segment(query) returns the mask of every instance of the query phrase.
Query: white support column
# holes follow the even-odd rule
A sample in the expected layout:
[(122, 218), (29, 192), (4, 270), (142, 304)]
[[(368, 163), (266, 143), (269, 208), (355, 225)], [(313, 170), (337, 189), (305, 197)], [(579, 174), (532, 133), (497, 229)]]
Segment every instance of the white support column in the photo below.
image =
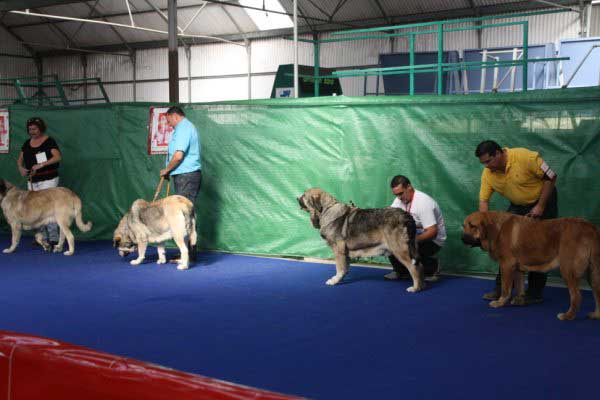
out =
[[(482, 67), (481, 72), (480, 92), (480, 93), (484, 93), (485, 91), (486, 77), (486, 73), (487, 69)], [(487, 61), (487, 49), (484, 49), (482, 53), (482, 60), (483, 62)]]
[(251, 44), (250, 40), (246, 39), (244, 41), (246, 46), (247, 60), (247, 82), (248, 100), (252, 100), (252, 92), (251, 71)]
[(297, 0), (294, 0), (293, 5), (293, 30), (294, 54), (294, 99), (299, 97), (298, 89), (299, 91), (298, 76), (298, 31), (297, 8), (298, 10), (297, 4)]

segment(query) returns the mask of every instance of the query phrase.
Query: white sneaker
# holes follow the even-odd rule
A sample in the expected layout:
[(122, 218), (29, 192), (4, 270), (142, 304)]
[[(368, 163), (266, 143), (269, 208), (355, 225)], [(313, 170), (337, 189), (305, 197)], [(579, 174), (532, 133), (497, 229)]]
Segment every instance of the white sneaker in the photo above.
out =
[(385, 275), (384, 274), (384, 278), (390, 280), (398, 280), (399, 278), (399, 276), (397, 272), (395, 271), (393, 271), (389, 273)]

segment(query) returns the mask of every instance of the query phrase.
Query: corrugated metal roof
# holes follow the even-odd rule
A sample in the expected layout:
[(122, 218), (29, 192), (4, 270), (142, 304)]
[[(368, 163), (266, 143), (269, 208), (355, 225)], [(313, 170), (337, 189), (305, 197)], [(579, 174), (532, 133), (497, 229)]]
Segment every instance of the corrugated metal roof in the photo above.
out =
[[(311, 31), (341, 30), (357, 27), (385, 26), (427, 20), (474, 16), (476, 12), (483, 13), (487, 10), (517, 11), (534, 7), (542, 8), (549, 6), (533, 1), (509, 0), (314, 0), (298, 0), (299, 12), (299, 28)], [(46, 43), (53, 46), (66, 45), (69, 41), (65, 36), (75, 36), (69, 46), (91, 47), (124, 43), (121, 37), (127, 42), (164, 42), (167, 38), (165, 34), (99, 25), (87, 23), (61, 21), (6, 13), (1, 23), (28, 42), (37, 43)], [(217, 36), (236, 35), (239, 40), (249, 33), (254, 37), (264, 37), (268, 34), (257, 32), (257, 27), (244, 9), (235, 4), (225, 1), (208, 0), (208, 4), (185, 32), (198, 35)], [(168, 0), (129, 0), (135, 25), (154, 29), (167, 30), (167, 24), (152, 6), (162, 9), (166, 15)], [(131, 23), (125, 0), (100, 0), (95, 7), (93, 19), (104, 17), (109, 21), (125, 24)], [(49, 6), (31, 11), (72, 17), (89, 18), (95, 2), (89, 1)], [(180, 28), (185, 26), (204, 2), (197, 0), (178, 0), (178, 20)], [(279, 0), (287, 13), (292, 13), (293, 0)], [(552, 0), (558, 3), (578, 6), (578, 0)], [(36, 51), (49, 51), (43, 46), (33, 46)], [(26, 8), (28, 0), (22, 0), (22, 6)], [(290, 34), (289, 30), (278, 34)]]

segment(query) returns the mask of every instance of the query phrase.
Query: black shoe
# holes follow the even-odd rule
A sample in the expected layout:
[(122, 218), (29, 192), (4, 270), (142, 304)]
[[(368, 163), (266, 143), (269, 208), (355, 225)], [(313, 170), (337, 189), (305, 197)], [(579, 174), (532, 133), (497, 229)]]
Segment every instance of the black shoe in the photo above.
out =
[(539, 296), (534, 296), (527, 294), (526, 295), (518, 297), (513, 298), (512, 302), (511, 300), (511, 305), (522, 306), (526, 306), (530, 305), (543, 303), (543, 297)]
[(197, 246), (195, 245), (190, 247), (189, 256), (189, 261), (193, 263), (195, 263), (197, 260)]

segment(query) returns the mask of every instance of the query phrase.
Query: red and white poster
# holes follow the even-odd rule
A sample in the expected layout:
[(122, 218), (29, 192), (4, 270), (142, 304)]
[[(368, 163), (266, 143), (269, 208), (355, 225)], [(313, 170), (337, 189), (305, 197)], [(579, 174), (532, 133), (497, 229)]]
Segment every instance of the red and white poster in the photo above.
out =
[(7, 109), (0, 109), (0, 153), (9, 153), (9, 113)]
[(168, 145), (174, 130), (167, 122), (167, 113), (168, 107), (150, 107), (149, 127), (148, 148), (148, 152), (150, 155), (157, 154), (167, 154), (168, 150)]

